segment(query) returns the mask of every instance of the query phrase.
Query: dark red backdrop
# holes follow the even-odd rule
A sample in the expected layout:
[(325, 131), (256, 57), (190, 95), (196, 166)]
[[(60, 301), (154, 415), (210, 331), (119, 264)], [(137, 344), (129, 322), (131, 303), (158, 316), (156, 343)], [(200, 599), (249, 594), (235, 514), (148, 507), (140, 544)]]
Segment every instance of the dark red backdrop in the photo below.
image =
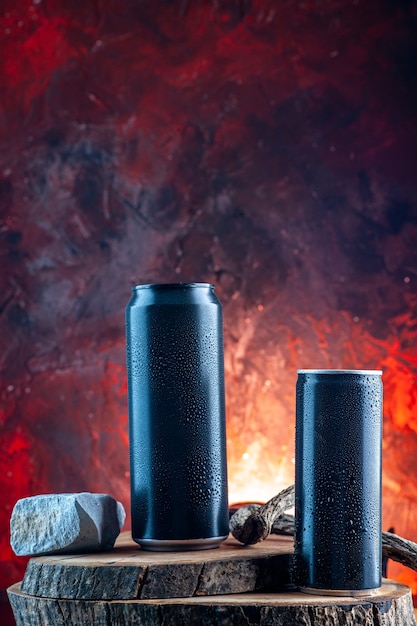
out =
[[(413, 1), (366, 0), (211, 0), (2, 0), (0, 7), (0, 235), (1, 439), (0, 462), (0, 587), (21, 579), (25, 563), (11, 554), (7, 527), (15, 500), (36, 493), (89, 490), (110, 492), (128, 505), (128, 453), (123, 314), (133, 283), (191, 280), (214, 282), (224, 306), (231, 501), (270, 496), (293, 480), (294, 392), (297, 367), (383, 367), (385, 386), (384, 479), (384, 524), (417, 541), (417, 344), (417, 179), (416, 175), (417, 65), (417, 7)], [(406, 579), (406, 571), (392, 566), (389, 573)]]

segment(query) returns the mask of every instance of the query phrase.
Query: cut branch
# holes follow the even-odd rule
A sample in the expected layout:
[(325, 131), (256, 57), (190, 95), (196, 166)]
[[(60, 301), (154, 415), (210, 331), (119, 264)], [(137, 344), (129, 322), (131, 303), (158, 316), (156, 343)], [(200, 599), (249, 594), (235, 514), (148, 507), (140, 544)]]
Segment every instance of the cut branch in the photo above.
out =
[(263, 540), (271, 533), (274, 522), (283, 513), (290, 508), (294, 506), (295, 495), (294, 484), (282, 491), (276, 496), (263, 505), (258, 505), (252, 504), (238, 509), (230, 519), (230, 530), (232, 534), (237, 540), (246, 545), (258, 543)]
[(409, 540), (403, 538), (393, 533), (387, 532), (382, 532), (382, 552), (384, 557), (389, 558), (402, 564), (416, 571), (417, 571), (417, 544)]

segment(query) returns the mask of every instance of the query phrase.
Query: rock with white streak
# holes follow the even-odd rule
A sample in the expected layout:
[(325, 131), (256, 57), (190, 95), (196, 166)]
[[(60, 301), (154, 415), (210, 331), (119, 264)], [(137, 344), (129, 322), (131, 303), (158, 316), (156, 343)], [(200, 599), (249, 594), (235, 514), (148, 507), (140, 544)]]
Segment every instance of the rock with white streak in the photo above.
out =
[(11, 547), (17, 556), (33, 556), (47, 554), (103, 551), (112, 549), (126, 517), (123, 505), (108, 494), (81, 493), (53, 494), (35, 496), (22, 499), (17, 502), (13, 510), (10, 523), (11, 537)]

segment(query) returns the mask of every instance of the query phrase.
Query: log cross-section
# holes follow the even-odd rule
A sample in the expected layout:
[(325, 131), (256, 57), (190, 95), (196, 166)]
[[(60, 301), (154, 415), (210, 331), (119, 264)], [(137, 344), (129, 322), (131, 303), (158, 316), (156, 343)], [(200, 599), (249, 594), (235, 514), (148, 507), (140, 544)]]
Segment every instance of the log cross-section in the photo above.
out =
[(35, 597), (24, 594), (18, 585), (9, 588), (8, 592), (18, 626), (65, 626), (93, 624), (97, 626), (109, 626), (134, 624), (138, 626), (194, 625), (217, 626), (416, 626), (410, 588), (385, 580), (377, 595), (361, 598), (348, 598), (308, 595), (296, 592), (239, 594), (170, 599), (112, 601), (62, 600)]

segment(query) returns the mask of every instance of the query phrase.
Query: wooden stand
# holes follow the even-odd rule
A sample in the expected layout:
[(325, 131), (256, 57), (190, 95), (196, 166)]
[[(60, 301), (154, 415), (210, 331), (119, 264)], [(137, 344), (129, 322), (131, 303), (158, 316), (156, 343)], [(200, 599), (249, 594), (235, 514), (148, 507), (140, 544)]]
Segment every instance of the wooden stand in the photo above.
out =
[(310, 595), (289, 590), (289, 575), (292, 550), (292, 538), (273, 536), (259, 545), (244, 547), (231, 538), (218, 549), (205, 551), (162, 553), (142, 551), (124, 532), (113, 551), (99, 554), (38, 557), (30, 560), (23, 582), (9, 588), (8, 594), (18, 626), (64, 626), (93, 624), (97, 626), (130, 625), (144, 626), (181, 625), (229, 625), (324, 626), (330, 624), (376, 626), (416, 626), (410, 588), (386, 580), (376, 594), (359, 598)]

